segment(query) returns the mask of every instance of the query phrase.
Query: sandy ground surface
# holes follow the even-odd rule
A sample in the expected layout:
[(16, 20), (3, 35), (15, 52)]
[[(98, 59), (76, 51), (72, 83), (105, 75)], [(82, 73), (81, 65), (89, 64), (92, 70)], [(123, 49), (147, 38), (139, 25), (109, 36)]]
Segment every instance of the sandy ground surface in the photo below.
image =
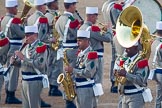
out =
[[(111, 56), (111, 44), (107, 43), (105, 43), (104, 64), (104, 79), (103, 81), (104, 95), (101, 96), (99, 100), (98, 108), (117, 108), (118, 96), (118, 94), (114, 94), (110, 92), (111, 82), (110, 84), (109, 75), (110, 66)], [(79, 2), (77, 6), (80, 14), (84, 19), (85, 15), (85, 7), (88, 6), (98, 6), (100, 11), (102, 6), (102, 4), (107, 0), (79, 0)], [(64, 108), (65, 104), (65, 103), (62, 98), (63, 97), (49, 97), (48, 94), (48, 89), (44, 89), (42, 95), (41, 93), (43, 100), (44, 100), (52, 105), (52, 108)], [(20, 108), (23, 106), (19, 105), (6, 105), (5, 102), (5, 97), (6, 97), (4, 88), (3, 86), (2, 95), (2, 100), (0, 103), (0, 108)], [(156, 83), (153, 81), (149, 81), (149, 87), (151, 88), (154, 99), (153, 100), (151, 103), (146, 103), (145, 108), (153, 108), (155, 96), (155, 87)], [(2, 16), (5, 14), (4, 1), (6, 0), (0, 0), (0, 16)], [(22, 98), (21, 97), (21, 75), (20, 77), (19, 84), (16, 93), (16, 97)], [(63, 0), (60, 0), (60, 8), (61, 12), (62, 12), (64, 8), (63, 5)], [(20, 12), (23, 8), (23, 5), (22, 0), (19, 0), (20, 4), (19, 8)], [(102, 14), (99, 15), (99, 20), (100, 22), (104, 22), (103, 19)], [(30, 12), (31, 13), (33, 12), (33, 8)], [(161, 2), (162, 4), (162, 0), (158, 0)], [(17, 15), (20, 16), (20, 13)]]

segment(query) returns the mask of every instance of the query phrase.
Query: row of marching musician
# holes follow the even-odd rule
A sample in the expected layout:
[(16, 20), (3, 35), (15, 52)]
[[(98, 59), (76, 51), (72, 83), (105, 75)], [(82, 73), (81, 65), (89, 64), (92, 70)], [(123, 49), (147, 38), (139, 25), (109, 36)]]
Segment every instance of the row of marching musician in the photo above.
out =
[[(98, 97), (103, 94), (102, 84), (103, 68), (103, 59), (104, 47), (103, 42), (111, 42), (113, 34), (112, 29), (111, 23), (105, 26), (106, 32), (101, 35), (101, 29), (95, 25), (98, 17), (98, 7), (86, 7), (86, 20), (84, 21), (76, 10), (77, 0), (64, 0), (64, 6), (65, 10), (63, 14), (59, 16), (58, 9), (58, 0), (34, 0), (32, 5), (34, 6), (36, 10), (33, 14), (29, 15), (25, 18), (23, 13), (23, 18), (18, 18), (14, 16), (17, 14), (18, 0), (5, 0), (6, 14), (1, 20), (1, 38), (0, 42), (1, 48), (1, 57), (3, 62), (1, 62), (1, 72), (2, 76), (1, 77), (2, 80), (1, 87), (3, 83), (3, 76), (4, 74), (5, 82), (6, 97), (5, 104), (22, 104), (23, 108), (32, 108), (47, 107), (51, 107), (51, 105), (44, 102), (40, 96), (43, 88), (49, 88), (48, 96), (63, 96), (66, 103), (66, 108), (83, 108), (87, 107), (89, 108), (93, 108), (97, 107)], [(17, 90), (19, 71), (21, 71), (22, 79), (22, 91), (22, 101), (15, 97), (15, 91)], [(64, 92), (58, 89), (61, 82), (64, 88)], [(25, 1), (29, 8), (31, 6), (30, 1), (26, 0)], [(7, 69), (5, 70), (2, 66), (7, 63)], [(23, 11), (28, 10), (25, 7)], [(74, 99), (76, 101), (74, 104)]]
[[(119, 107), (126, 108), (130, 107), (134, 108), (138, 107), (143, 108), (146, 101), (150, 101), (152, 97), (151, 98), (150, 90), (147, 86), (147, 81), (149, 73), (153, 72), (158, 85), (157, 90), (156, 108), (161, 108), (161, 89), (160, 72), (161, 74), (160, 65), (161, 55), (160, 51), (161, 45), (159, 37), (157, 40), (158, 41), (153, 62), (155, 63), (155, 71), (149, 71), (148, 65), (148, 61), (150, 50), (151, 40), (147, 32), (143, 31), (144, 26), (140, 17), (128, 17), (126, 24), (123, 19), (118, 19), (118, 15), (129, 9), (122, 9), (122, 5), (117, 3), (113, 4), (110, 17), (115, 21), (112, 23), (116, 23), (117, 19), (119, 20), (116, 25), (116, 32), (117, 36), (113, 38), (114, 33), (113, 32), (111, 23), (108, 23), (108, 25), (104, 27), (106, 32), (101, 33), (102, 30), (96, 25), (95, 26), (98, 16), (98, 7), (86, 7), (86, 20), (84, 21), (76, 10), (77, 0), (64, 0), (64, 6), (65, 10), (63, 14), (59, 16), (58, 9), (58, 0), (34, 0), (34, 6), (36, 10), (34, 13), (23, 20), (23, 25), (21, 19), (16, 17), (18, 4), (17, 0), (6, 0), (5, 5), (7, 12), (1, 21), (1, 39), (0, 43), (1, 47), (1, 56), (2, 60), (1, 67), (2, 67), (1, 86), (3, 83), (3, 73), (5, 80), (6, 99), (5, 104), (20, 104), (22, 103), (24, 108), (52, 107), (51, 105), (44, 102), (40, 95), (43, 88), (49, 88), (49, 96), (63, 96), (66, 103), (66, 108), (86, 108), (84, 107), (92, 108), (96, 108), (99, 98), (97, 98), (103, 94), (102, 86), (103, 68), (103, 59), (104, 47), (103, 42), (111, 42), (113, 46), (113, 42), (114, 40), (117, 49), (115, 50), (123, 49), (120, 56), (116, 58), (115, 66), (113, 65), (116, 75), (111, 78), (113, 86), (117, 83), (120, 91)], [(22, 77), (22, 102), (15, 97), (15, 92), (17, 88), (18, 82), (19, 71), (21, 71)], [(130, 15), (141, 15), (137, 8), (130, 6), (132, 14)], [(161, 30), (161, 22), (157, 22), (157, 32), (160, 36)], [(64, 93), (58, 89), (61, 82), (64, 88)], [(3, 65), (7, 63), (7, 71), (3, 70)], [(122, 32), (118, 32), (123, 25), (124, 30)], [(129, 31), (128, 36), (124, 31)], [(117, 46), (118, 41), (121, 45)], [(129, 22), (130, 18), (133, 22)], [(112, 86), (112, 93), (114, 89)], [(121, 47), (122, 44), (125, 48)]]

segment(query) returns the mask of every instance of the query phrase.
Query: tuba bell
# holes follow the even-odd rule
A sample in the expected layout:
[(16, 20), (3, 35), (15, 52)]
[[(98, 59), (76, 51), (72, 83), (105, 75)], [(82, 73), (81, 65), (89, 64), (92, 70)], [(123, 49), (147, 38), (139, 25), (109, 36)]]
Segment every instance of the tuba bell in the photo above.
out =
[[(116, 33), (117, 39), (120, 45), (126, 48), (128, 48), (132, 46), (137, 42), (141, 43), (142, 49), (139, 54), (135, 59), (133, 62), (131, 62), (127, 70), (128, 73), (132, 73), (132, 70), (137, 62), (142, 59), (149, 59), (151, 51), (151, 42), (153, 38), (151, 36), (149, 31), (147, 27), (143, 22), (141, 11), (136, 7), (134, 6), (130, 6), (126, 8), (121, 12), (121, 13), (118, 18), (116, 26)], [(125, 84), (126, 80), (126, 77), (116, 76), (116, 81), (121, 84)]]

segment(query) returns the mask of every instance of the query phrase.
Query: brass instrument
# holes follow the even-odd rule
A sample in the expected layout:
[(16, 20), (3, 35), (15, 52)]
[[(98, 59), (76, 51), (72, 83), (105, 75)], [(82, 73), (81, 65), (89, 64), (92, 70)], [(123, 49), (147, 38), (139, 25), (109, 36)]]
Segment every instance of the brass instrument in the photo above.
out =
[[(62, 84), (63, 85), (67, 100), (70, 100), (71, 101), (75, 98), (76, 94), (74, 88), (74, 83), (69, 72), (66, 72), (66, 75), (62, 73), (58, 76), (57, 81), (58, 84)], [(66, 50), (65, 49), (64, 57), (64, 61), (65, 65), (69, 66), (67, 65), (69, 65), (66, 54)]]
[(55, 24), (58, 19), (60, 16), (60, 15), (55, 13), (55, 15), (53, 23), (53, 35), (55, 38), (56, 42), (54, 43), (52, 43), (52, 46), (53, 50), (56, 50), (54, 51), (58, 50), (60, 42), (59, 44), (59, 40), (60, 36), (55, 27)]
[(55, 38), (56, 42), (54, 43), (52, 43), (52, 49), (56, 51), (59, 47), (59, 40), (60, 36), (55, 28), (53, 30), (53, 35)]
[[(32, 7), (33, 7), (33, 2), (35, 1), (29, 0), (23, 0), (24, 4), (25, 3), (20, 19), (21, 17), (21, 21), (24, 22), (24, 18), (25, 19), (27, 14)], [(31, 1), (32, 1), (32, 2), (31, 3)]]
[[(132, 73), (132, 70), (137, 62), (142, 59), (149, 59), (151, 51), (151, 42), (153, 38), (151, 36), (147, 27), (143, 22), (142, 15), (140, 11), (137, 7), (133, 6), (130, 6), (128, 7), (122, 11), (117, 21), (116, 29), (116, 33), (117, 39), (120, 45), (121, 45), (126, 48), (128, 48), (132, 46), (137, 42), (139, 41), (142, 46), (142, 50), (139, 54), (135, 59), (133, 62), (132, 61), (126, 71), (129, 73)], [(117, 76), (116, 80), (121, 84), (125, 84), (126, 80), (126, 78), (125, 77)]]
[(102, 23), (98, 21), (97, 20), (97, 24), (101, 26), (101, 31), (103, 34), (107, 32), (107, 28), (104, 27), (106, 26)]

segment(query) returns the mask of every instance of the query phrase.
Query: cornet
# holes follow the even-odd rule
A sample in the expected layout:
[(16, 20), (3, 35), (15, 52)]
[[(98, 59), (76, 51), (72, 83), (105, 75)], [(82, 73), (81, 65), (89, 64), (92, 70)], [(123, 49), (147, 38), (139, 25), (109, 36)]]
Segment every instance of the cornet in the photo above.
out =
[[(101, 22), (97, 21), (97, 24), (100, 25), (102, 34), (105, 34), (106, 33), (108, 28), (107, 29), (106, 25)], [(115, 31), (117, 30), (113, 29), (111, 30)], [(113, 27), (112, 26), (112, 28), (113, 28)]]

